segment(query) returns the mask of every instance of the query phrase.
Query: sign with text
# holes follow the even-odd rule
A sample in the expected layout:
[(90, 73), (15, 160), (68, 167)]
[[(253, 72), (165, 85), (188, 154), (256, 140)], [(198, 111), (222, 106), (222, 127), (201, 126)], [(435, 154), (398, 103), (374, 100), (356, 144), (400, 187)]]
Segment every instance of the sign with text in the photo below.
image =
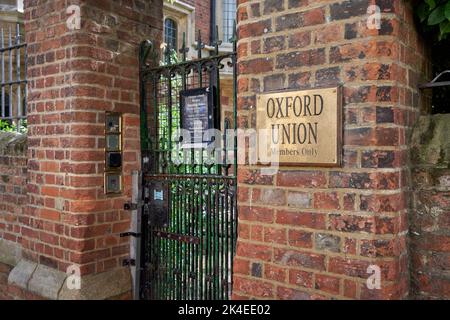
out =
[[(342, 100), (341, 87), (318, 89), (261, 94), (257, 98), (257, 131), (265, 130), (269, 136), (265, 146), (259, 145), (259, 163), (264, 164), (263, 157), (272, 158), (274, 153), (278, 153), (280, 165), (298, 166), (340, 166), (341, 162), (342, 112)], [(260, 150), (267, 147), (267, 155), (265, 150)]]
[(191, 148), (196, 145), (210, 144), (210, 140), (204, 140), (204, 131), (214, 128), (214, 110), (212, 94), (210, 88), (203, 88), (199, 89), (187, 90), (181, 92), (181, 128), (190, 132), (191, 138), (190, 144), (184, 146)]

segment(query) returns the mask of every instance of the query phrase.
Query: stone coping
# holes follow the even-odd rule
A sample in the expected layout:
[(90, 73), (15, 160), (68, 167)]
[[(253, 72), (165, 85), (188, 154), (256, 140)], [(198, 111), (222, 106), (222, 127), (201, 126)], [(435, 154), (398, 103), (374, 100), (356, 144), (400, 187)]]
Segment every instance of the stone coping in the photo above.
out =
[(115, 269), (98, 274), (87, 275), (80, 278), (80, 289), (70, 289), (68, 284), (73, 281), (73, 277), (61, 271), (23, 259), (22, 258), (9, 274), (8, 281), (8, 285), (13, 285), (30, 292), (41, 297), (53, 300), (103, 300), (116, 297), (132, 291), (132, 283), (130, 270), (126, 268), (121, 268)]
[(0, 263), (1, 263), (12, 266), (16, 266), (18, 263), (22, 258), (22, 251), (21, 247), (17, 243), (9, 241), (2, 239), (0, 239)]

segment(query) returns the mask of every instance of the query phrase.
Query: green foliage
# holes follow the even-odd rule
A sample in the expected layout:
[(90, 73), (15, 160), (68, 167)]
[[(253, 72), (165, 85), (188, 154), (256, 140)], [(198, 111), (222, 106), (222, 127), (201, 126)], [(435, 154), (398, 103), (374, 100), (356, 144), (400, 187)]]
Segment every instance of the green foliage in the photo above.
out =
[[(182, 87), (182, 79), (180, 75), (177, 74), (170, 77), (170, 82), (172, 94), (171, 98), (172, 102), (171, 106), (168, 105), (169, 99), (168, 95), (169, 91), (167, 78), (161, 82), (161, 89), (163, 94), (159, 100), (158, 113), (159, 143), (160, 149), (169, 150), (169, 140), (173, 140), (173, 136), (180, 127), (180, 110), (177, 103), (179, 99), (179, 94)], [(160, 62), (160, 66), (167, 66), (179, 63), (177, 52), (171, 48), (166, 53), (167, 48), (163, 48), (162, 59)], [(179, 159), (183, 157), (182, 153), (176, 150), (172, 146), (172, 150), (170, 150), (173, 158), (177, 157)], [(169, 112), (171, 119), (171, 128), (169, 128)], [(175, 168), (171, 166), (169, 170), (174, 173)]]
[(424, 28), (425, 32), (430, 33), (436, 34), (439, 41), (446, 39), (450, 33), (450, 0), (420, 0), (418, 5), (416, 7), (416, 14), (420, 22)]
[(17, 125), (16, 123), (12, 123), (9, 121), (4, 120), (0, 120), (0, 131), (9, 132), (15, 132), (26, 133), (27, 131), (27, 124), (26, 120), (21, 120), (19, 124), (19, 130), (17, 129)]

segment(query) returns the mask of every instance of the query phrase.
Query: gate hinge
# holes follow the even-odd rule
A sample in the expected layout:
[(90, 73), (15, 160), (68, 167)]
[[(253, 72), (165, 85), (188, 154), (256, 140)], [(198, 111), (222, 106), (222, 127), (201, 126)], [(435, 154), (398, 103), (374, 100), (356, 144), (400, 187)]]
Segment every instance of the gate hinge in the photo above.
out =
[(138, 209), (138, 205), (135, 203), (125, 203), (124, 206), (124, 210), (129, 211), (134, 211)]
[(141, 235), (141, 233), (130, 232), (126, 232), (124, 233), (120, 233), (120, 238), (128, 237), (133, 236), (131, 237), (139, 238)]
[(135, 266), (136, 264), (136, 263), (135, 259), (124, 259), (122, 262), (122, 266), (126, 267), (129, 266)]

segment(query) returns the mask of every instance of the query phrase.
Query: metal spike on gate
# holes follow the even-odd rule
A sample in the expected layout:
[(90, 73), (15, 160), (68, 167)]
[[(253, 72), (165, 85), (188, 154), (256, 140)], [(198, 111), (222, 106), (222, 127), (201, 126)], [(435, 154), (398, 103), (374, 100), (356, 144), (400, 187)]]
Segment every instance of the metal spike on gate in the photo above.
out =
[(205, 45), (202, 41), (201, 34), (201, 30), (198, 30), (198, 36), (197, 45), (198, 59), (202, 59), (202, 49), (206, 48), (205, 47)]
[(237, 44), (238, 37), (237, 36), (237, 29), (236, 20), (234, 20), (233, 27), (233, 34), (232, 38), (229, 39), (230, 43), (232, 43), (234, 48), (236, 48)]
[(164, 51), (165, 62), (167, 65), (171, 65), (171, 49), (170, 44), (167, 44)]
[(183, 32), (183, 37), (182, 46), (180, 50), (180, 52), (182, 55), (182, 61), (185, 62), (186, 62), (187, 56), (188, 51), (189, 53), (189, 49), (190, 48), (186, 47), (186, 34), (187, 33)]
[(219, 32), (218, 27), (216, 24), (215, 33), (215, 40), (212, 44), (215, 48), (215, 54), (216, 56), (219, 55), (219, 48), (223, 41), (219, 40)]

